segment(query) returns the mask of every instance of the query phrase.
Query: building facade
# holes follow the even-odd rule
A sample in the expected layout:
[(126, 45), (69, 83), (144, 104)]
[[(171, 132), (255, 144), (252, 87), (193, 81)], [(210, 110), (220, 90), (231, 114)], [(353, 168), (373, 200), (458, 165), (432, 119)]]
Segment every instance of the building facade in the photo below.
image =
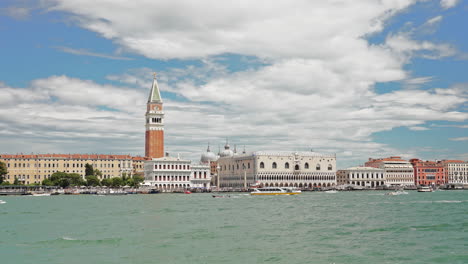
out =
[(336, 185), (336, 155), (325, 155), (313, 152), (273, 152), (259, 151), (247, 154), (248, 153), (237, 154), (229, 151), (229, 145), (225, 145), (225, 149), (217, 162), (219, 179), (219, 186), (222, 188), (249, 188), (253, 186), (269, 187), (276, 186), (288, 186), (301, 188), (305, 189), (317, 187), (327, 187)]
[(24, 184), (40, 184), (45, 179), (49, 179), (54, 172), (79, 173), (84, 179), (85, 175), (85, 164), (91, 164), (93, 168), (101, 171), (102, 175), (99, 179), (107, 179), (115, 177), (121, 177), (125, 174), (129, 176), (142, 172), (143, 157), (134, 157), (127, 155), (99, 155), (77, 154), (35, 154), (31, 155), (0, 155), (0, 161), (5, 162), (7, 167), (8, 173), (5, 177), (6, 181), (14, 184), (15, 178)]
[(145, 144), (145, 157), (152, 158), (159, 158), (164, 157), (164, 119), (163, 104), (158, 85), (156, 78), (156, 75), (154, 75), (153, 81), (150, 93), (147, 104), (147, 109), (145, 117), (146, 121)]
[(190, 160), (184, 160), (179, 158), (166, 156), (162, 158), (156, 158), (145, 162), (145, 186), (152, 186), (163, 191), (182, 191), (188, 189), (200, 189), (209, 190), (211, 186), (210, 185), (211, 178), (209, 165), (200, 164), (196, 165), (192, 165)]
[(447, 184), (456, 185), (463, 185), (468, 187), (468, 162), (467, 162), (460, 160), (445, 160), (444, 162), (443, 160), (445, 175), (447, 180)]
[(443, 162), (427, 161), (423, 161), (419, 159), (411, 159), (410, 161), (413, 166), (414, 176), (414, 183), (416, 186), (423, 185), (429, 185), (436, 186), (443, 185), (447, 183), (444, 166)]
[(388, 186), (414, 186), (414, 174), (413, 167), (411, 163), (402, 159), (398, 156), (391, 156), (393, 157), (376, 159), (369, 158), (368, 162), (365, 163), (365, 167), (370, 167), (379, 168), (384, 170), (386, 179), (385, 184)]
[(342, 185), (349, 184), (369, 188), (374, 188), (385, 185), (386, 179), (385, 173), (384, 169), (371, 167), (354, 167), (343, 170), (340, 170), (337, 174), (337, 181), (338, 185)]

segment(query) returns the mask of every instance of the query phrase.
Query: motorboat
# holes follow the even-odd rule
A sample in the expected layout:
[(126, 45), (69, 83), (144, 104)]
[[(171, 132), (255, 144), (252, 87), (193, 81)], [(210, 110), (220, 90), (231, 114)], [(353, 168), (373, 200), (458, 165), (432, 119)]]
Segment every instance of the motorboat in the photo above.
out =
[(417, 190), (419, 192), (433, 192), (433, 188), (429, 186), (419, 186)]
[(6, 204), (6, 201), (2, 200), (0, 200), (0, 204)]
[(402, 191), (395, 191), (391, 192), (385, 193), (385, 195), (389, 195), (393, 196), (400, 195), (408, 194), (408, 192)]
[(296, 195), (301, 193), (301, 191), (295, 188), (287, 187), (265, 187), (261, 188), (255, 188), (254, 191), (251, 192), (251, 195)]
[(329, 190), (325, 191), (325, 193), (336, 193), (339, 191), (333, 190)]
[(43, 196), (49, 196), (52, 194), (48, 193), (32, 193), (32, 196), (42, 197)]

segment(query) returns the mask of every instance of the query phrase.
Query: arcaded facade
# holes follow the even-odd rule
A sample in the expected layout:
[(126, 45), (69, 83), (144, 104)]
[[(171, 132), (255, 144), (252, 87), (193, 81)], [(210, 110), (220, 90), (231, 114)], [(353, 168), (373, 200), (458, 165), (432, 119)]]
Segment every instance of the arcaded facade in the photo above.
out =
[(372, 167), (384, 169), (386, 178), (385, 184), (388, 186), (414, 186), (414, 175), (413, 168), (412, 164), (408, 161), (404, 160), (397, 156), (393, 156), (388, 158), (375, 159), (369, 158), (369, 161), (365, 163), (365, 167)]
[(211, 174), (210, 173), (210, 166), (201, 164), (192, 165), (190, 160), (185, 160), (178, 157), (172, 157), (166, 156), (166, 157), (149, 160), (145, 162), (145, 186), (152, 186), (163, 191), (182, 191), (186, 189), (210, 189)]
[(353, 167), (344, 170), (340, 170), (338, 178), (339, 178), (338, 184), (340, 185), (345, 184), (349, 184), (363, 187), (368, 188), (375, 188), (380, 186), (384, 186), (386, 181), (385, 171), (383, 169), (371, 167)]
[(277, 186), (292, 186), (305, 189), (317, 187), (327, 187), (336, 185), (336, 155), (326, 155), (313, 152), (288, 152), (280, 151), (274, 152), (258, 151), (249, 154), (223, 155), (217, 160), (219, 171), (219, 184), (221, 188), (249, 188), (252, 186), (260, 186), (264, 187)]

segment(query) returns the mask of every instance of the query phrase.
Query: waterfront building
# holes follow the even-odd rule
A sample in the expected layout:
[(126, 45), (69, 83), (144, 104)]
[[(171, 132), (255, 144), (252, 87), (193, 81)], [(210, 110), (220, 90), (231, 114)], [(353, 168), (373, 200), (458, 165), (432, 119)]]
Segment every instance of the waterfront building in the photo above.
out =
[(327, 187), (336, 185), (336, 155), (328, 155), (311, 152), (259, 151), (251, 153), (245, 153), (238, 154), (230, 150), (229, 145), (226, 144), (225, 149), (221, 154), (217, 162), (219, 181), (219, 187), (224, 188), (248, 188), (253, 185), (262, 187), (281, 186), (305, 188), (322, 187)]
[(206, 164), (193, 164), (192, 167), (190, 181), (190, 188), (193, 189), (198, 189), (207, 190), (211, 189), (211, 182), (212, 176), (210, 170), (210, 166)]
[(369, 167), (380, 168), (384, 170), (386, 179), (385, 184), (388, 186), (414, 186), (414, 173), (412, 164), (398, 156), (391, 156), (393, 157), (375, 159), (369, 158), (368, 162), (365, 163), (365, 167)]
[(370, 188), (374, 188), (385, 185), (386, 178), (384, 169), (371, 167), (354, 167), (343, 170), (340, 170), (339, 173), (337, 171), (337, 178), (340, 178), (337, 181), (338, 185), (349, 184), (364, 187)]
[(410, 161), (413, 166), (414, 174), (414, 183), (416, 186), (421, 185), (437, 185), (437, 186), (445, 184), (447, 182), (444, 170), (444, 164), (439, 161), (423, 161), (419, 159), (411, 159)]
[(164, 119), (163, 104), (162, 99), (156, 78), (156, 74), (154, 74), (153, 82), (147, 104), (147, 109), (145, 117), (146, 121), (145, 144), (145, 157), (152, 158), (159, 158), (164, 157)]
[(13, 183), (16, 178), (24, 184), (29, 184), (40, 183), (45, 179), (49, 179), (54, 172), (79, 173), (84, 179), (85, 175), (85, 165), (88, 164), (92, 165), (94, 169), (99, 169), (102, 173), (101, 179), (107, 179), (115, 177), (121, 177), (125, 174), (131, 176), (135, 174), (139, 174), (143, 172), (143, 157), (133, 157), (129, 155), (109, 155), (87, 154), (39, 154), (21, 155), (0, 155), (0, 161), (5, 162), (7, 167), (8, 173), (5, 177), (6, 181)]
[(452, 185), (461, 185), (468, 186), (468, 162), (467, 162), (460, 160), (446, 160), (442, 161), (444, 165), (444, 169), (447, 182), (447, 184)]
[(156, 158), (146, 161), (144, 166), (145, 170), (145, 181), (144, 185), (153, 186), (163, 191), (181, 191), (187, 189), (199, 188), (202, 189), (210, 189), (210, 182), (211, 180), (210, 169), (208, 165), (198, 164), (192, 166), (191, 161), (182, 159), (179, 157), (174, 157), (167, 156), (160, 158)]

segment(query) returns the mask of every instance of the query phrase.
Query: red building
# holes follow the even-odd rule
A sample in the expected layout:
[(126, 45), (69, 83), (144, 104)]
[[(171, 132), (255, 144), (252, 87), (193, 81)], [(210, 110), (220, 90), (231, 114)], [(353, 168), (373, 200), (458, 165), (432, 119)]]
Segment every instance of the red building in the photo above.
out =
[(145, 146), (145, 157), (154, 158), (159, 158), (164, 157), (164, 118), (163, 105), (155, 73), (152, 86), (147, 104), (146, 121)]
[(447, 183), (447, 178), (445, 174), (444, 167), (444, 163), (439, 161), (435, 162), (436, 161), (424, 161), (417, 159), (411, 159), (410, 162), (412, 163), (414, 170), (414, 177), (415, 185), (441, 185)]

